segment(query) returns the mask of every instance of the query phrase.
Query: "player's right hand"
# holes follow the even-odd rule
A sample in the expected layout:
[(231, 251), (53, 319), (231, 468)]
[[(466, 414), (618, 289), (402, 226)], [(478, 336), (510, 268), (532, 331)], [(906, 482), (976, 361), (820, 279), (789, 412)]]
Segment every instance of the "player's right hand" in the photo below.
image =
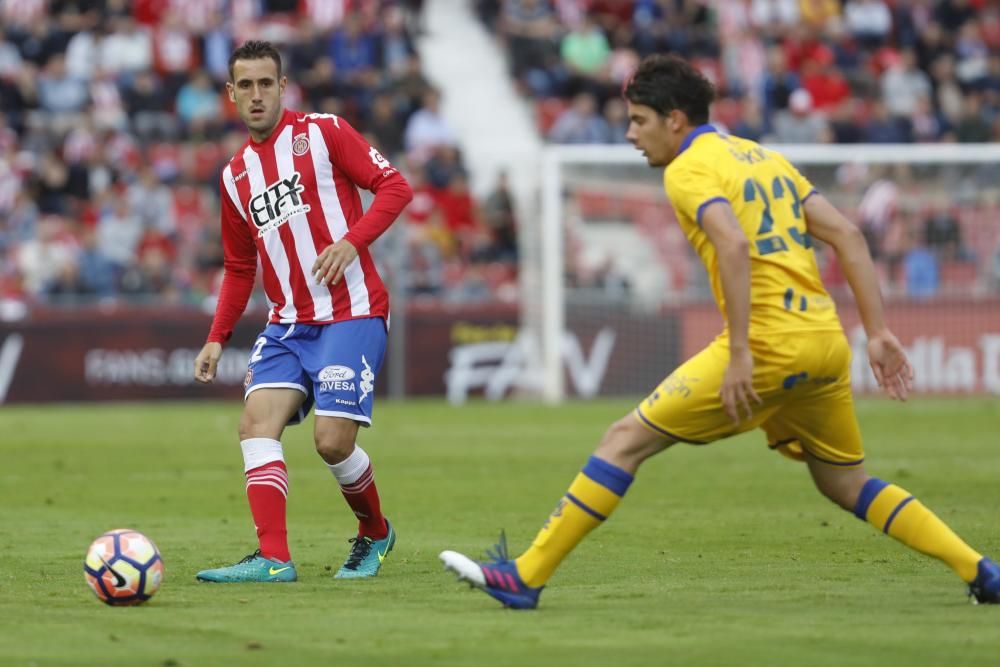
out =
[(899, 340), (890, 331), (886, 330), (869, 337), (867, 346), (869, 358), (869, 362), (878, 384), (893, 399), (905, 401), (912, 387), (914, 376), (914, 371)]
[(739, 424), (744, 419), (743, 412), (747, 413), (745, 419), (751, 419), (753, 415), (753, 408), (751, 401), (758, 405), (763, 404), (762, 400), (753, 388), (753, 359), (750, 350), (731, 350), (729, 364), (725, 372), (722, 384), (719, 392), (725, 412), (735, 424)]
[(208, 342), (204, 346), (196, 358), (194, 364), (194, 377), (199, 382), (207, 384), (211, 383), (216, 375), (217, 365), (222, 353), (222, 345), (217, 342)]

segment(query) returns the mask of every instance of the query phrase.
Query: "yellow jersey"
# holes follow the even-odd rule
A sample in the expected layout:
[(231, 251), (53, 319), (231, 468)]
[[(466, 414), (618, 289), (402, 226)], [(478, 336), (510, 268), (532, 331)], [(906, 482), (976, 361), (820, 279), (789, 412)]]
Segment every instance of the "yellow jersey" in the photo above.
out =
[(803, 202), (817, 190), (778, 152), (766, 149), (752, 141), (719, 133), (709, 124), (694, 129), (685, 139), (677, 156), (664, 170), (664, 186), (683, 231), (707, 269), (714, 297), (725, 319), (725, 304), (715, 249), (700, 225), (703, 212), (709, 204), (719, 201), (728, 202), (750, 243), (750, 276), (751, 286), (750, 337), (756, 338), (775, 333), (814, 330), (837, 330), (841, 328), (834, 304), (822, 283), (816, 262), (813, 242), (807, 231)]

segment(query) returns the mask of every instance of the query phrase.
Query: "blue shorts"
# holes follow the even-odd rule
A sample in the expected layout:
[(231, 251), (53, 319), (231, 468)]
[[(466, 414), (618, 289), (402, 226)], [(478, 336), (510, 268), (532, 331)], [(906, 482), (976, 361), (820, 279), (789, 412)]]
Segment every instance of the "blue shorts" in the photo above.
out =
[(375, 377), (382, 364), (386, 347), (387, 334), (385, 322), (380, 318), (366, 318), (321, 325), (291, 324), (269, 324), (253, 343), (244, 385), (246, 398), (253, 391), (263, 388), (294, 388), (304, 393), (305, 399), (297, 414), (288, 423), (297, 424), (305, 418), (315, 403), (316, 415), (348, 418), (369, 426), (372, 418)]

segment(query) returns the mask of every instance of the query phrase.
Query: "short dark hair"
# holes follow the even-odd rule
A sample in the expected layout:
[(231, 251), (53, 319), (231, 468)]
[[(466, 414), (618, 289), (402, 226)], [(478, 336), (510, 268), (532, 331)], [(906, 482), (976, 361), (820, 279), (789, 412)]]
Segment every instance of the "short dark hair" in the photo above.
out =
[(709, 108), (715, 96), (715, 89), (705, 76), (688, 62), (674, 55), (655, 54), (645, 58), (627, 83), (624, 92), (624, 97), (633, 103), (648, 106), (664, 116), (676, 109), (684, 112), (692, 124), (698, 125), (707, 123), (709, 118)]
[(278, 78), (280, 79), (282, 74), (282, 66), (281, 57), (277, 49), (269, 41), (253, 40), (249, 40), (232, 52), (228, 62), (228, 69), (230, 81), (233, 82), (234, 76), (234, 65), (237, 60), (254, 60), (268, 58), (272, 59), (275, 63), (277, 67)]

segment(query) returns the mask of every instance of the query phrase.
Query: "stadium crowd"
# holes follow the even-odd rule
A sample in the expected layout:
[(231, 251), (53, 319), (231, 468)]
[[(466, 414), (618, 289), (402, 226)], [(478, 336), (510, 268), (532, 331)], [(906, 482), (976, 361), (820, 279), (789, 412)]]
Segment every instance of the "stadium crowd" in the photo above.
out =
[[(552, 143), (624, 143), (628, 120), (620, 91), (638, 62), (651, 53), (670, 51), (692, 60), (718, 88), (712, 123), (742, 137), (770, 143), (927, 143), (1000, 141), (1000, 5), (986, 0), (613, 0), (477, 0), (478, 15), (508, 49), (510, 73), (525, 96), (534, 100), (539, 129)], [(975, 284), (1000, 290), (1000, 233), (995, 222), (997, 201), (951, 201), (950, 206), (912, 187), (912, 175), (897, 172), (898, 186), (874, 171), (859, 179), (847, 175), (844, 190), (865, 186), (849, 209), (864, 228), (891, 292), (920, 297), (933, 296), (942, 283), (959, 282), (959, 291)], [(833, 266), (829, 278), (836, 283), (840, 275)], [(989, 169), (978, 181), (998, 176)]]
[[(281, 47), (289, 76), (287, 107), (342, 115), (363, 132), (410, 180), (416, 194), (403, 223), (375, 247), (378, 259), (412, 297), (459, 301), (516, 298), (517, 224), (510, 192), (502, 175), (493, 193), (479, 201), (472, 196), (455, 131), (439, 111), (440, 94), (424, 78), (414, 40), (421, 29), (421, 0), (0, 0), (0, 298), (72, 303), (122, 299), (210, 305), (221, 274), (222, 256), (218, 219), (218, 173), (247, 136), (225, 92), (228, 53), (248, 37), (269, 39)], [(476, 0), (479, 15), (507, 48), (511, 74), (526, 97), (535, 100), (540, 129), (552, 142), (623, 142), (627, 123), (621, 85), (644, 54), (669, 50), (690, 58), (717, 83), (720, 93), (713, 122), (745, 137), (778, 142), (931, 142), (1000, 140), (1000, 8), (978, 0)], [(977, 260), (962, 237), (967, 221), (930, 203), (919, 210), (894, 206), (898, 219), (863, 221), (889, 275), (908, 264), (900, 248), (930, 247), (935, 260), (951, 264)], [(1000, 284), (1000, 247), (987, 263)]]
[(218, 188), (220, 170), (248, 136), (225, 92), (229, 53), (248, 37), (269, 39), (281, 48), (289, 81), (284, 103), (290, 108), (339, 115), (347, 119), (407, 175), (416, 191), (416, 202), (385, 244), (376, 244), (390, 273), (395, 269), (414, 294), (456, 299), (482, 298), (485, 293), (511, 295), (516, 271), (516, 244), (512, 202), (503, 181), (482, 203), (471, 196), (455, 132), (438, 111), (438, 94), (423, 76), (413, 37), (420, 28), (420, 0), (94, 0), (88, 1), (0, 0), (0, 298), (72, 303), (121, 300), (210, 305), (222, 272)]
[(539, 124), (550, 139), (562, 143), (623, 142), (627, 124), (620, 96), (622, 85), (640, 59), (650, 53), (670, 51), (691, 59), (718, 87), (713, 122), (749, 139), (788, 143), (982, 142), (1000, 139), (1000, 7), (985, 0), (602, 0), (477, 0), (481, 18), (507, 43), (511, 72), (525, 93), (537, 99)]

